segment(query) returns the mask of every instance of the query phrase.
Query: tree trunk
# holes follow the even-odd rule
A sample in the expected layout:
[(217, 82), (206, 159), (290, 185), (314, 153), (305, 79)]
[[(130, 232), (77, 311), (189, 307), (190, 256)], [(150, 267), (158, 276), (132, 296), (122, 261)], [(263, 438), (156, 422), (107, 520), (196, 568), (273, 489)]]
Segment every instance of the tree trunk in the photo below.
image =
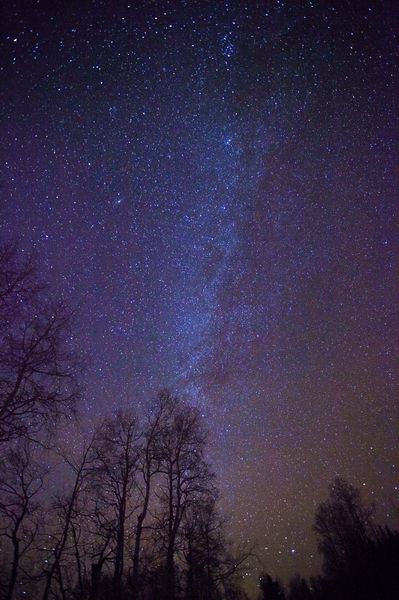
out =
[(137, 518), (137, 525), (133, 558), (132, 578), (131, 582), (132, 586), (132, 596), (133, 600), (135, 600), (138, 596), (139, 568), (140, 557), (141, 541), (141, 537), (143, 528), (143, 524), (145, 516), (142, 512)]
[(150, 479), (151, 477), (150, 468), (147, 466), (146, 479), (146, 489), (142, 513), (138, 515), (134, 550), (133, 557), (132, 586), (133, 593), (132, 594), (132, 599), (135, 600), (138, 596), (139, 571), (141, 540), (144, 522), (147, 514), (151, 489)]
[(13, 546), (13, 556), (12, 567), (8, 587), (6, 596), (6, 600), (12, 600), (13, 595), (17, 577), (20, 556), (19, 551), (19, 539), (14, 535), (12, 540)]
[(125, 482), (121, 504), (119, 510), (119, 519), (117, 535), (117, 540), (115, 558), (113, 582), (113, 591), (115, 600), (120, 600), (121, 594), (121, 585), (124, 563), (124, 553), (125, 531), (126, 507), (126, 490), (127, 482)]
[(175, 600), (175, 577), (174, 554), (174, 543), (173, 546), (168, 548), (166, 560), (166, 571), (165, 576), (166, 574), (165, 591), (165, 600)]
[(104, 560), (102, 560), (96, 563), (92, 563), (91, 568), (91, 583), (90, 596), (90, 600), (98, 600), (100, 588), (102, 568)]

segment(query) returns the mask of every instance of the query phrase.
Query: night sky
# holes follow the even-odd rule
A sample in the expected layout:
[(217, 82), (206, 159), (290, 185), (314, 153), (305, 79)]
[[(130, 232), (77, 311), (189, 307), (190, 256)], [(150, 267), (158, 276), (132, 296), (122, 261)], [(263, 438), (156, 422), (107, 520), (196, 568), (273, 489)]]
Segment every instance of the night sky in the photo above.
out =
[(398, 490), (398, 281), (395, 262), (399, 249), (397, 230), (398, 130), (397, 83), (399, 15), (398, 2), (355, 0), (229, 1), (181, 0), (46, 2), (3, 2), (0, 62), (1, 84), (0, 109), (1, 162), (0, 179), (0, 238), (18, 238), (22, 249), (37, 248), (44, 274), (60, 295), (79, 309), (74, 340), (89, 356), (83, 413), (90, 422), (128, 406), (146, 409), (160, 388), (168, 386), (200, 407), (210, 431), (209, 457), (218, 473), (224, 507), (232, 516), (231, 530), (235, 541), (254, 540), (266, 571), (285, 577), (299, 571), (307, 575), (319, 567), (311, 527), (315, 506), (326, 496), (329, 482), (338, 474), (348, 479), (379, 504), (381, 519), (393, 523), (393, 504)]

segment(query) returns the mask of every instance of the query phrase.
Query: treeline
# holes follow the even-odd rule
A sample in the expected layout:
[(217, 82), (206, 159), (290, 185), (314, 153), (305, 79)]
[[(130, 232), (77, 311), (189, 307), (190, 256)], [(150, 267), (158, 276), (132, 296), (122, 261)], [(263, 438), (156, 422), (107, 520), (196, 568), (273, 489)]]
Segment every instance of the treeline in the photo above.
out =
[(393, 600), (399, 597), (399, 531), (377, 525), (375, 519), (375, 507), (365, 505), (358, 489), (342, 479), (338, 477), (331, 486), (328, 500), (320, 504), (316, 512), (313, 528), (317, 538), (318, 548), (323, 558), (322, 575), (307, 580), (299, 575), (293, 576), (286, 590), (279, 581), (266, 574), (261, 577), (261, 600)]
[[(167, 391), (161, 392), (146, 416), (131, 410), (99, 422), (90, 436), (83, 440), (72, 419), (80, 399), (79, 377), (82, 365), (73, 349), (70, 313), (61, 302), (55, 301), (40, 280), (34, 256), (21, 257), (13, 244), (0, 248), (0, 596), (2, 600), (21, 598), (48, 600), (171, 599), (240, 598), (240, 569), (250, 553), (235, 551), (225, 536), (225, 522), (217, 508), (218, 493), (214, 475), (204, 456), (206, 434), (199, 412)], [(63, 419), (69, 420), (69, 441), (62, 445), (56, 434), (57, 426)]]
[[(93, 423), (90, 434), (83, 435), (76, 417), (81, 395), (80, 382), (83, 364), (75, 349), (70, 310), (42, 283), (34, 256), (19, 254), (15, 245), (0, 246), (0, 600), (242, 600), (247, 597), (240, 585), (244, 567), (247, 572), (250, 550), (234, 548), (228, 538), (226, 521), (218, 510), (218, 492), (214, 473), (205, 458), (206, 436), (202, 417), (196, 409), (165, 390), (159, 394), (147, 414), (132, 409)], [(297, 574), (286, 588), (266, 573), (260, 580), (260, 600), (391, 600), (399, 598), (399, 533), (376, 525), (373, 508), (364, 505), (357, 489), (339, 478), (331, 486), (329, 499), (317, 508), (314, 529), (323, 559), (323, 574), (308, 581)]]

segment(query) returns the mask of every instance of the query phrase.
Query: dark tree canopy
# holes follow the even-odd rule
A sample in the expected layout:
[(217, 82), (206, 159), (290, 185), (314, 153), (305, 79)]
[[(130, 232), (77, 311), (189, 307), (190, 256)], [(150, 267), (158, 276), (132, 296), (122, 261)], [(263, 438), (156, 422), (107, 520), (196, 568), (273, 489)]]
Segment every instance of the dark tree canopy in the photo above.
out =
[(262, 574), (260, 581), (260, 587), (261, 593), (260, 600), (285, 600), (285, 595), (284, 590), (281, 584), (278, 579), (274, 579), (268, 574)]
[(339, 570), (351, 554), (358, 548), (363, 546), (369, 540), (374, 538), (375, 532), (375, 525), (373, 519), (374, 507), (365, 505), (361, 498), (359, 490), (341, 478), (336, 478), (330, 488), (328, 500), (320, 504), (316, 512), (314, 527), (318, 543), (319, 550), (323, 557), (323, 567), (326, 574), (332, 574)]
[(321, 576), (312, 578), (309, 585), (300, 575), (291, 579), (288, 600), (366, 600), (390, 600), (399, 597), (399, 532), (376, 525), (373, 506), (367, 505), (362, 499), (359, 489), (341, 478), (336, 478), (330, 487), (328, 500), (320, 504), (316, 512), (314, 528), (318, 543), (318, 547), (323, 559), (323, 572)]

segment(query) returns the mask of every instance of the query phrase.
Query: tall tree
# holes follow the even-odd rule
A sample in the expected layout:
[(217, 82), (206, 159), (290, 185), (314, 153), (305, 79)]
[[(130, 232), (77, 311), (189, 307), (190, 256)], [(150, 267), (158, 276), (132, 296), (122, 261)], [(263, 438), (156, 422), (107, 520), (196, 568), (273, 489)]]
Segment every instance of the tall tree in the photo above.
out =
[(105, 510), (109, 513), (114, 524), (113, 529), (114, 554), (113, 591), (116, 600), (120, 599), (122, 580), (125, 562), (126, 525), (138, 507), (139, 503), (137, 495), (137, 480), (136, 480), (140, 450), (139, 442), (141, 435), (136, 416), (132, 413), (125, 413), (119, 412), (115, 418), (105, 420), (98, 429), (95, 436), (94, 451), (95, 462), (92, 472), (92, 479), (98, 495), (102, 500)]
[(84, 513), (86, 517), (86, 541), (84, 550), (85, 554), (90, 561), (90, 600), (98, 600), (101, 586), (101, 581), (104, 565), (112, 560), (114, 551), (113, 542), (115, 535), (115, 520), (113, 514), (110, 513), (108, 503), (104, 503), (103, 496), (89, 486)]
[(218, 512), (216, 508), (217, 495), (215, 489), (196, 499), (185, 512), (178, 544), (183, 547), (185, 580), (185, 600), (216, 600), (223, 597), (232, 597), (233, 590), (237, 589), (237, 580), (244, 565), (252, 555), (250, 550), (234, 550), (229, 543), (225, 534), (226, 521)]
[(329, 499), (319, 506), (316, 512), (314, 528), (317, 536), (319, 549), (323, 556), (323, 575), (312, 582), (314, 597), (342, 600), (389, 600), (399, 595), (399, 533), (395, 531), (377, 526), (374, 521), (374, 507), (365, 504), (358, 489), (344, 480), (337, 478), (330, 487)]
[(53, 528), (47, 533), (47, 538), (51, 540), (51, 549), (46, 560), (47, 566), (45, 570), (44, 577), (45, 581), (42, 596), (42, 600), (48, 600), (52, 592), (52, 585), (54, 580), (58, 578), (59, 587), (63, 590), (61, 562), (69, 541), (79, 499), (84, 492), (85, 485), (88, 480), (88, 476), (92, 468), (92, 460), (93, 438), (89, 442), (85, 443), (81, 456), (76, 460), (71, 459), (64, 454), (62, 456), (65, 462), (71, 470), (73, 478), (72, 488), (70, 492), (64, 495), (58, 495), (55, 500), (52, 507), (52, 512), (55, 517), (55, 522)]
[(158, 525), (159, 539), (165, 558), (165, 575), (164, 596), (169, 600), (174, 600), (175, 596), (176, 570), (175, 558), (179, 531), (185, 513), (190, 504), (209, 490), (213, 485), (214, 477), (204, 459), (205, 434), (203, 429), (199, 412), (194, 408), (183, 403), (170, 394), (165, 393), (165, 401), (167, 405), (167, 420), (162, 432), (161, 445), (160, 449), (162, 461), (160, 470), (163, 476), (157, 494), (163, 509), (158, 516)]
[(31, 445), (26, 440), (22, 445), (8, 450), (0, 464), (0, 534), (10, 542), (10, 553), (9, 576), (4, 600), (12, 600), (20, 568), (21, 561), (28, 552), (35, 540), (39, 525), (40, 505), (37, 498), (43, 486), (45, 470), (35, 461)]
[(323, 557), (323, 568), (326, 575), (334, 575), (347, 565), (349, 557), (360, 548), (364, 548), (368, 540), (374, 539), (375, 527), (373, 519), (374, 507), (365, 505), (362, 501), (359, 490), (341, 478), (336, 478), (330, 487), (328, 500), (320, 504), (316, 512), (314, 527), (318, 543), (318, 547)]
[(139, 456), (138, 471), (141, 476), (139, 486), (142, 498), (141, 506), (138, 509), (133, 552), (133, 559), (132, 572), (130, 581), (133, 592), (133, 598), (137, 598), (140, 579), (140, 558), (142, 546), (142, 538), (149, 511), (154, 482), (161, 471), (162, 461), (162, 442), (164, 430), (168, 423), (170, 396), (168, 392), (162, 391), (158, 396), (157, 401), (149, 417), (144, 431), (143, 440)]
[(61, 415), (74, 409), (79, 393), (77, 378), (81, 366), (70, 346), (71, 334), (71, 314), (62, 303), (54, 299), (40, 282), (37, 270), (37, 261), (30, 255), (25, 261), (19, 257), (15, 246), (9, 245), (0, 248), (0, 443), (23, 437), (35, 437), (43, 428), (50, 429)]

